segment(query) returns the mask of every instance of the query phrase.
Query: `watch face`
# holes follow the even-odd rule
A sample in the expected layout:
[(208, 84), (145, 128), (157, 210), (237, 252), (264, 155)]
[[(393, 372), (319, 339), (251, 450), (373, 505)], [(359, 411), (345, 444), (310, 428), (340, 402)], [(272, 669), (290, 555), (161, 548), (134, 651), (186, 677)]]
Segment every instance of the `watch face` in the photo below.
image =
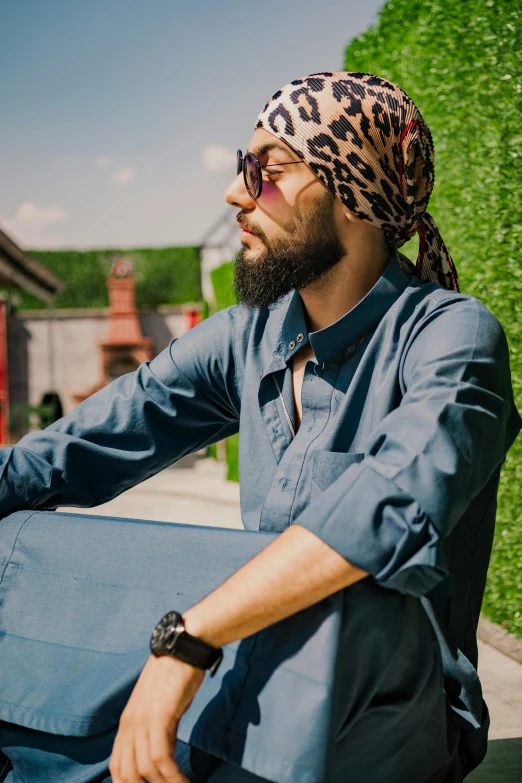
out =
[(164, 616), (159, 622), (153, 631), (150, 642), (151, 651), (155, 654), (168, 654), (172, 652), (177, 638), (184, 630), (181, 615), (180, 613), (173, 611)]

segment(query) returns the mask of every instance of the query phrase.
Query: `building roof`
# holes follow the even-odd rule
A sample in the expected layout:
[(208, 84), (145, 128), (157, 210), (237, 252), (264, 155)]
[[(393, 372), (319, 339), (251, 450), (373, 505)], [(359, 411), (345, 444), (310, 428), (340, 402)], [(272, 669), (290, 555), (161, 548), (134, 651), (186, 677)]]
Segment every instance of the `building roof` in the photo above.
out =
[(49, 302), (60, 292), (65, 288), (65, 283), (58, 278), (42, 264), (20, 248), (7, 234), (0, 230), (0, 286), (15, 287), (21, 288), (33, 294), (40, 299)]
[(236, 214), (228, 207), (213, 224), (208, 229), (200, 241), (198, 246), (201, 251), (208, 247), (221, 247), (230, 245), (232, 243), (239, 247), (239, 229), (236, 218)]

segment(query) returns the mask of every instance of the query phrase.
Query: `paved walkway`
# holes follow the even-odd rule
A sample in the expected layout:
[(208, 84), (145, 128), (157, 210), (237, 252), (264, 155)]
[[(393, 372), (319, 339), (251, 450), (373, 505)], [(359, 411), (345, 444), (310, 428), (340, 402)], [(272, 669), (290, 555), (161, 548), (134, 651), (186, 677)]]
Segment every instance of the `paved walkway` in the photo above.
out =
[[(225, 465), (212, 459), (198, 459), (194, 454), (177, 462), (176, 467), (169, 468), (136, 486), (109, 502), (90, 509), (81, 509), (81, 513), (143, 519), (220, 527), (243, 528), (239, 507), (239, 487), (237, 483), (225, 481)], [(62, 511), (75, 511), (70, 507)]]
[[(168, 469), (126, 492), (110, 502), (92, 509), (81, 509), (85, 513), (223, 527), (242, 528), (239, 504), (239, 486), (225, 480), (225, 465), (210, 459), (200, 459), (191, 455)], [(522, 779), (522, 665), (489, 645), (479, 642), (479, 672), (483, 684), (484, 694), (491, 716), (490, 744), (487, 758), (480, 767), (465, 780), (474, 783), (520, 783)], [(63, 509), (70, 512), (75, 509)]]

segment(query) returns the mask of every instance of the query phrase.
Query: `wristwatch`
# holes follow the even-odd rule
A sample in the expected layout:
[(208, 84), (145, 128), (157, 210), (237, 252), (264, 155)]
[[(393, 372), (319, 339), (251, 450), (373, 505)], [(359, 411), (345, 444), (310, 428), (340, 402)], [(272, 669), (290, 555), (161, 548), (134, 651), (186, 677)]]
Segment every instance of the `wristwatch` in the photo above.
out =
[(216, 648), (191, 635), (186, 631), (181, 613), (171, 610), (158, 623), (153, 631), (150, 641), (150, 651), (157, 657), (169, 655), (202, 669), (209, 669), (211, 677), (215, 674), (223, 658), (223, 648)]

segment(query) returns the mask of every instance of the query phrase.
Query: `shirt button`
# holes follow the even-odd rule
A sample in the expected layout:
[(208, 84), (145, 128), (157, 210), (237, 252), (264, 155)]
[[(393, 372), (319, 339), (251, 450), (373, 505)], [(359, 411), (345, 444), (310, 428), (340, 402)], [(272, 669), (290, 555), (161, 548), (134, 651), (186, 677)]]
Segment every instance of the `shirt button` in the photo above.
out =
[(287, 478), (285, 478), (282, 483), (282, 488), (284, 491), (287, 487), (289, 482)]
[(295, 348), (296, 343), (293, 341), (291, 341), (288, 346), (289, 349), (291, 350)]
[(301, 342), (304, 338), (304, 335), (301, 333), (297, 335), (297, 342)]

